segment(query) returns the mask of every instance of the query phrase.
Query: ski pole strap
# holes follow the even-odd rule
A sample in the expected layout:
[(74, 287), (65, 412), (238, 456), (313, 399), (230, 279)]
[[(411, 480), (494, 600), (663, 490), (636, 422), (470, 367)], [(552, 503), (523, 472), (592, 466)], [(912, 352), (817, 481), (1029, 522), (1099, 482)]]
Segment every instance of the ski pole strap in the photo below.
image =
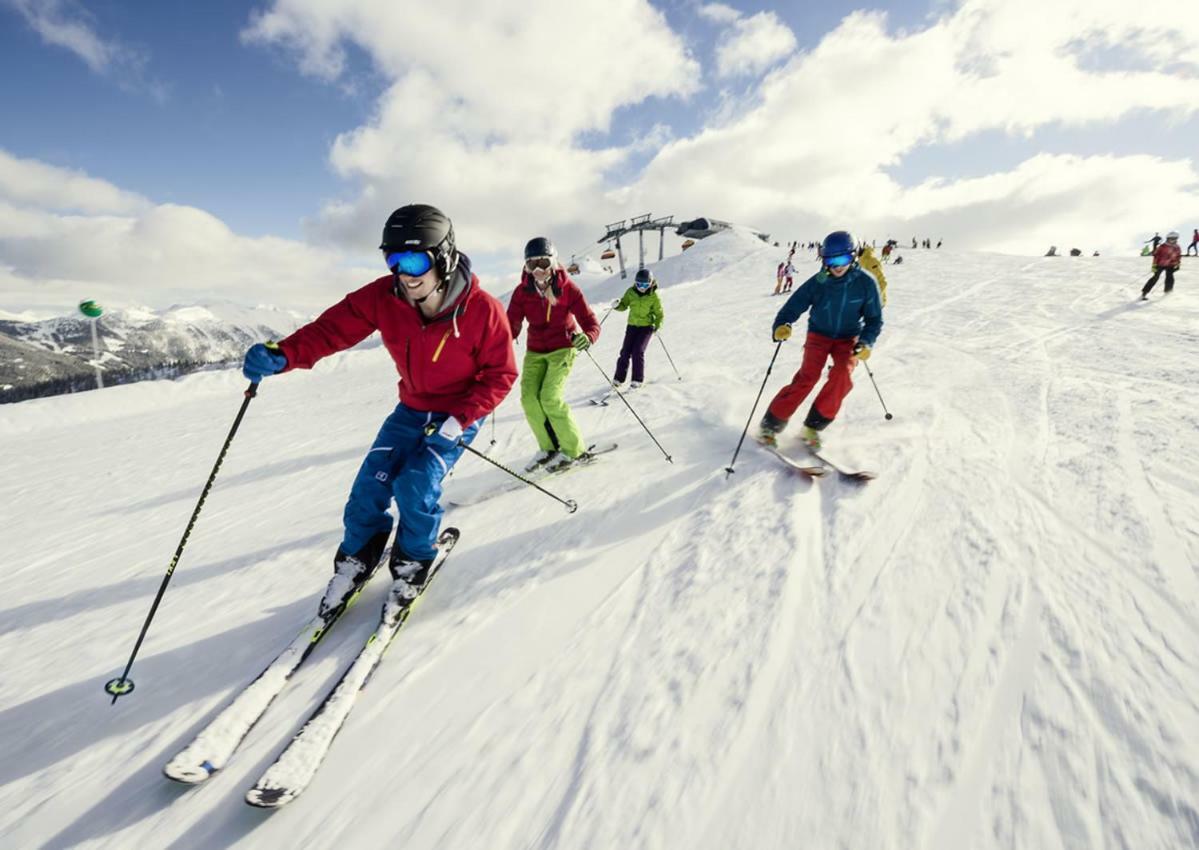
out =
[(775, 345), (775, 351), (770, 361), (760, 389), (746, 423), (729, 466), (725, 468), (726, 478), (735, 471), (735, 463), (756, 411), (774, 364), (781, 349), (782, 341), (777, 341)]
[(566, 507), (569, 513), (575, 513), (579, 507), (574, 499), (563, 499), (534, 482), (496, 461), (467, 444), (459, 442), (461, 446), (465, 449), (527, 485), (531, 486), (562, 504)]

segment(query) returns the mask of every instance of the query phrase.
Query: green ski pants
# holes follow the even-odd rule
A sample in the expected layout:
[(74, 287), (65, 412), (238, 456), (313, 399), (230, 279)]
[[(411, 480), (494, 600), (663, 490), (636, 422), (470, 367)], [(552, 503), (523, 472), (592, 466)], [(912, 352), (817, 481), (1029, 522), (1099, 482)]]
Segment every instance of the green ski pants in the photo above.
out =
[(574, 458), (582, 454), (586, 447), (581, 434), (568, 406), (563, 398), (564, 386), (572, 368), (576, 352), (573, 348), (569, 347), (546, 353), (527, 351), (524, 358), (521, 377), (521, 403), (530, 427), (535, 435), (539, 448), (544, 451), (552, 451), (556, 447), (546, 426), (547, 420), (558, 442), (558, 448), (569, 457)]

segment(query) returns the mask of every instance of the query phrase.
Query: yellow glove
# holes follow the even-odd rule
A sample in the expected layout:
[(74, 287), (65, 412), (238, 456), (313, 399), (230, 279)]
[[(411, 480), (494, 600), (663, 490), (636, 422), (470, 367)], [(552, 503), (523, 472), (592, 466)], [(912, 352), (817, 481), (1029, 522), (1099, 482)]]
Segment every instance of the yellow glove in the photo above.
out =
[(774, 329), (773, 336), (774, 341), (781, 342), (790, 339), (792, 332), (792, 327), (788, 324), (783, 324)]
[(869, 359), (871, 352), (871, 347), (858, 342), (854, 348), (854, 356), (859, 360), (864, 361)]

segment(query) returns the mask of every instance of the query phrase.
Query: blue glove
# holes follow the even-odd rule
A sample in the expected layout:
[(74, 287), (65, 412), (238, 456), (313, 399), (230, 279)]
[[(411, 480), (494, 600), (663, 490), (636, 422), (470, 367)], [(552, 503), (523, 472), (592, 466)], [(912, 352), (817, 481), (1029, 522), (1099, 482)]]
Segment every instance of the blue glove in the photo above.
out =
[(274, 341), (252, 345), (246, 352), (243, 364), (243, 375), (253, 383), (259, 383), (264, 377), (276, 374), (287, 368), (288, 362), (286, 357)]
[(431, 448), (444, 452), (457, 447), (463, 433), (462, 426), (456, 418), (451, 415), (441, 424), (440, 428), (428, 434), (426, 441)]

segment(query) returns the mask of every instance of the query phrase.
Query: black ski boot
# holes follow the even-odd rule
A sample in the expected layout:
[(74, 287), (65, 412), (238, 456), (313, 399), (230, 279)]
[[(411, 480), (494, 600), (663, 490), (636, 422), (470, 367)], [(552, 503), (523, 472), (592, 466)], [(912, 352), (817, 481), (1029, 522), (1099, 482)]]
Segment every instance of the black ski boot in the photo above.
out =
[(373, 536), (363, 548), (352, 554), (347, 554), (339, 545), (334, 560), (334, 576), (329, 582), (319, 608), (319, 613), (323, 616), (336, 609), (336, 607), (349, 598), (368, 580), (380, 563), (389, 535), (385, 533), (380, 533)]

